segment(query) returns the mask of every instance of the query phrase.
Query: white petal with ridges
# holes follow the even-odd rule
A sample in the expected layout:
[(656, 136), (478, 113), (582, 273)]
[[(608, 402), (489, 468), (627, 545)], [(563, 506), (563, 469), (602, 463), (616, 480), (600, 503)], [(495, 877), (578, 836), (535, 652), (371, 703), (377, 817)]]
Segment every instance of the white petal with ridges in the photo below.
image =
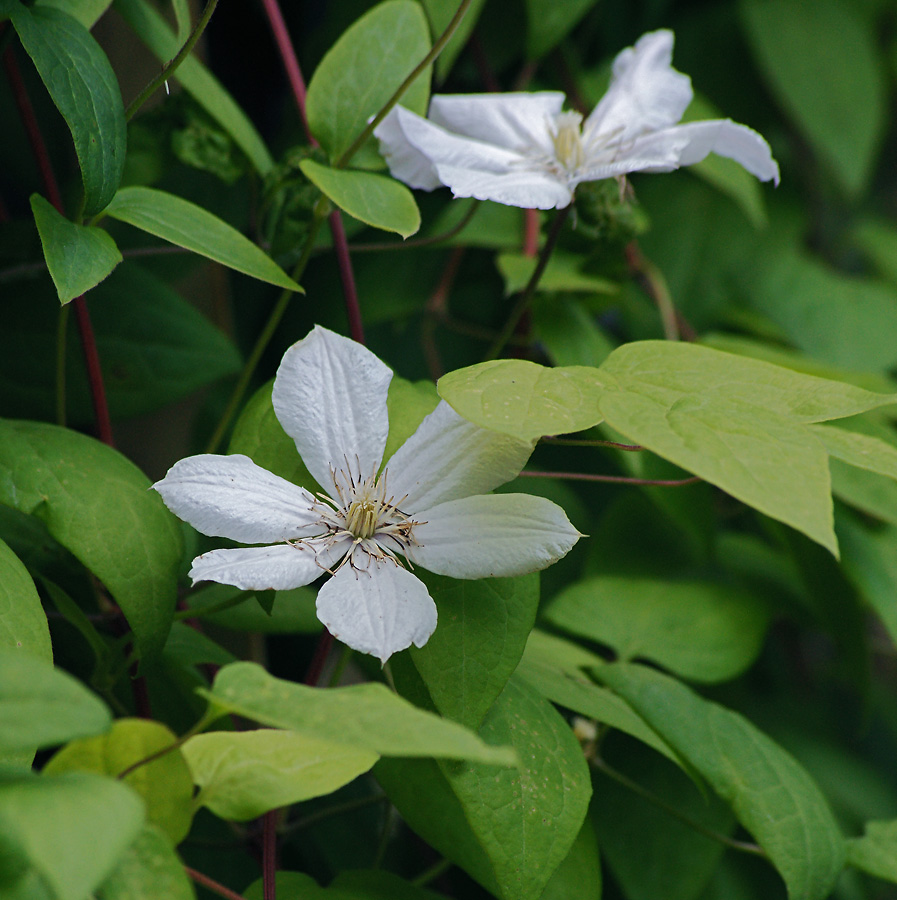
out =
[(436, 608), (423, 583), (410, 572), (392, 562), (380, 562), (370, 559), (366, 569), (357, 570), (347, 563), (319, 589), (317, 600), (317, 615), (333, 636), (354, 649), (377, 657), (384, 663), (392, 654), (413, 645), (423, 646), (435, 629), (437, 621)]
[(386, 160), (391, 174), (395, 178), (413, 188), (431, 191), (443, 185), (428, 155), (419, 149), (411, 140), (406, 131), (405, 124), (410, 122), (408, 130), (415, 130), (414, 118), (422, 118), (400, 106), (395, 106), (375, 129), (374, 134), (380, 143), (380, 151)]
[(458, 415), (444, 400), (425, 418), (417, 430), (386, 464), (388, 492), (398, 501), (407, 496), (401, 507), (404, 512), (416, 515), (419, 510), (452, 500), (489, 491), (517, 476), (532, 452), (532, 445), (475, 425)]
[(418, 514), (426, 523), (415, 526), (414, 535), (417, 545), (411, 549), (413, 562), (435, 573), (457, 578), (509, 577), (541, 570), (565, 556), (582, 535), (573, 527), (560, 507), (544, 498), (526, 494), (498, 494), (474, 496), (445, 503)]
[(324, 529), (314, 524), (320, 517), (311, 510), (315, 500), (309, 492), (258, 466), (248, 456), (204, 454), (180, 460), (171, 468), (163, 479), (153, 485), (171, 511), (203, 534), (224, 537), (244, 543), (260, 543), (281, 541), (318, 534)]
[(317, 325), (308, 336), (288, 349), (277, 372), (272, 395), (273, 404), (277, 417), (287, 434), (292, 437), (307, 468), (319, 484), (327, 489), (333, 484), (331, 469), (349, 469), (356, 479), (369, 476), (379, 467), (388, 434), (387, 394), (392, 372), (374, 354), (358, 343)]

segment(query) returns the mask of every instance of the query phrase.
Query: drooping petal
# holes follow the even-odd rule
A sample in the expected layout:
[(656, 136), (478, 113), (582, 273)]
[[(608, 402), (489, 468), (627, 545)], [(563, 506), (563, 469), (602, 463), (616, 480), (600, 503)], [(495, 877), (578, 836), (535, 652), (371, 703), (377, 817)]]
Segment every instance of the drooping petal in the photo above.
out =
[(295, 442), (299, 453), (313, 477), (323, 486), (334, 485), (331, 470), (345, 470), (356, 479), (367, 477), (379, 468), (388, 433), (387, 394), (392, 372), (374, 354), (358, 343), (317, 325), (309, 335), (288, 349), (277, 372), (272, 397), (276, 416), (287, 433)]
[(416, 115), (400, 106), (395, 106), (375, 129), (374, 134), (380, 143), (380, 151), (386, 160), (391, 174), (398, 180), (413, 188), (431, 191), (443, 185), (430, 158), (411, 141), (404, 126), (407, 121), (410, 130), (414, 130), (414, 119)]
[(532, 445), (475, 425), (458, 415), (444, 400), (425, 418), (417, 430), (393, 456), (386, 465), (388, 493), (399, 502), (404, 513), (413, 514), (445, 502), (489, 491), (517, 476), (532, 452)]
[(617, 140), (624, 141), (645, 133), (664, 128), (679, 122), (693, 95), (690, 78), (672, 68), (671, 63), (674, 37), (672, 31), (660, 30), (643, 35), (635, 45), (622, 51), (614, 60), (612, 81), (606, 93), (584, 124), (584, 133), (595, 131), (607, 135), (614, 134)]
[(503, 174), (494, 174), (475, 169), (448, 165), (438, 165), (439, 177), (451, 188), (455, 198), (472, 197), (481, 200), (489, 200), (506, 205), (523, 208), (548, 209), (562, 209), (572, 202), (573, 194), (566, 178), (548, 171), (541, 171), (537, 168), (523, 168)]
[(323, 550), (313, 544), (278, 544), (267, 547), (259, 547), (212, 550), (195, 558), (189, 574), (194, 583), (201, 581), (211, 581), (235, 586), (245, 590), (263, 590), (267, 589), (288, 590), (308, 584), (334, 566), (351, 547), (351, 540), (344, 539)]
[(435, 573), (463, 579), (515, 576), (541, 570), (565, 556), (582, 535), (572, 525), (561, 508), (547, 499), (527, 494), (498, 494), (474, 496), (448, 502), (421, 512), (419, 518), (427, 521), (414, 527), (414, 536), (417, 546), (412, 547), (411, 561)]
[(317, 595), (317, 616), (334, 636), (355, 650), (376, 656), (384, 663), (392, 654), (412, 645), (423, 646), (435, 629), (437, 621), (436, 607), (423, 583), (408, 571), (391, 561), (379, 562), (370, 557), (368, 567), (358, 570), (347, 564), (322, 586)]
[(565, 97), (561, 92), (511, 92), (503, 93), (464, 95), (435, 95), (431, 100), (428, 117), (433, 122), (451, 132), (510, 150), (521, 152), (537, 150), (545, 154), (553, 153), (550, 125), (562, 109)]
[(258, 466), (248, 456), (204, 454), (180, 460), (171, 468), (163, 479), (153, 485), (171, 511), (203, 534), (224, 537), (244, 543), (261, 543), (282, 541), (319, 534), (324, 529), (315, 524), (320, 517), (312, 510), (316, 500), (309, 492)]
[(755, 131), (744, 125), (726, 119), (699, 121), (675, 126), (638, 139), (634, 143), (631, 153), (645, 155), (663, 146), (679, 147), (677, 165), (686, 166), (701, 161), (711, 152), (734, 160), (760, 180), (779, 182), (779, 168), (765, 139)]

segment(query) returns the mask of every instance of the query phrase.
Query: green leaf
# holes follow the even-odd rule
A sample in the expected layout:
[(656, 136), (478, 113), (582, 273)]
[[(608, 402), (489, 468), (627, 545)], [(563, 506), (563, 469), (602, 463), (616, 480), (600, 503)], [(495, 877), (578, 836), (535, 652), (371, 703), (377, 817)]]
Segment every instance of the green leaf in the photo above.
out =
[[(117, 777), (130, 766), (175, 743), (177, 737), (164, 724), (144, 719), (127, 718), (116, 720), (108, 734), (73, 741), (57, 752), (44, 769), (46, 775), (72, 771), (90, 772)], [(192, 819), (193, 780), (181, 750), (175, 749), (149, 763), (140, 766), (122, 779), (145, 801), (148, 821), (162, 829), (172, 844), (178, 844), (188, 833)]]
[(54, 7), (68, 14), (89, 30), (104, 13), (111, 4), (111, 0), (39, 0), (35, 5)]
[(398, 233), (405, 239), (420, 229), (420, 214), (411, 191), (403, 184), (387, 176), (355, 170), (335, 169), (307, 159), (300, 162), (300, 169), (334, 204), (355, 218), (373, 227)]
[(724, 681), (736, 677), (753, 662), (761, 650), (768, 622), (768, 612), (762, 603), (738, 588), (700, 581), (675, 581), (633, 577), (603, 576), (580, 581), (557, 595), (544, 613), (546, 621), (563, 630), (612, 647), (618, 659), (646, 658), (685, 678), (706, 682)]
[[(222, 126), (246, 155), (260, 175), (267, 175), (275, 164), (264, 142), (250, 120), (220, 83), (195, 56), (191, 55), (180, 64), (174, 77), (200, 106)], [(134, 32), (150, 49), (164, 65), (180, 51), (183, 42), (171, 30), (159, 14), (144, 0), (114, 0), (114, 7), (126, 20)]]
[(551, 296), (546, 302), (537, 302), (533, 308), (533, 327), (535, 337), (545, 348), (552, 362), (557, 366), (600, 366), (614, 349), (614, 343), (607, 337), (583, 302), (576, 298)]
[(0, 747), (4, 750), (29, 750), (56, 745), (77, 738), (99, 734), (108, 730), (111, 723), (111, 716), (105, 704), (76, 679), (42, 660), (24, 652), (1, 650), (0, 655)]
[(817, 424), (810, 428), (822, 441), (830, 455), (850, 465), (893, 479), (897, 479), (897, 448), (881, 439), (873, 436), (852, 431), (836, 426)]
[[(538, 292), (577, 292), (593, 294), (616, 294), (619, 289), (616, 283), (581, 270), (582, 257), (576, 254), (554, 251), (538, 283)], [(504, 280), (506, 296), (523, 290), (529, 282), (538, 262), (537, 257), (516, 253), (505, 252), (497, 255), (496, 264)]]
[(741, 824), (754, 836), (786, 883), (790, 900), (820, 900), (827, 897), (842, 869), (845, 845), (825, 799), (809, 775), (791, 756), (739, 714), (701, 698), (673, 678), (635, 664), (611, 664), (598, 671), (601, 679), (627, 701), (662, 737), (704, 777), (718, 795), (729, 804)]
[(379, 759), (378, 753), (340, 741), (321, 740), (289, 731), (265, 729), (252, 731), (204, 733), (190, 738), (182, 747), (195, 782), (201, 789), (196, 801), (223, 819), (245, 821), (272, 810), (333, 792), (370, 769)]
[[(837, 0), (819, 0), (810, 5), (798, 0), (742, 0), (740, 8), (747, 36), (760, 68), (774, 94), (850, 195), (857, 195), (868, 182), (881, 140), (885, 116), (886, 88), (875, 35), (862, 18), (860, 11)], [(831, 62), (838, 59), (850, 59), (850, 66), (843, 71)]]
[(195, 900), (196, 895), (182, 863), (172, 848), (168, 836), (154, 825), (147, 824), (131, 845), (119, 859), (114, 870), (97, 891), (98, 900), (150, 900), (156, 898), (167, 900)]
[(0, 419), (0, 502), (41, 518), (50, 533), (104, 583), (127, 617), (141, 656), (148, 656), (161, 650), (172, 619), (182, 548), (181, 530), (156, 493), (148, 490), (150, 482), (137, 467), (118, 452), (91, 438), (54, 425)]
[(444, 763), (428, 760), (381, 760), (373, 771), (409, 826), (501, 900), (537, 900), (557, 868), (567, 856), (581, 828), (592, 788), (583, 754), (569, 727), (554, 709), (526, 684), (512, 678), (480, 727), (480, 736), (491, 742), (512, 744), (521, 760), (521, 768), (498, 770), (471, 763)]
[(897, 820), (866, 822), (864, 837), (848, 839), (847, 844), (847, 863), (852, 866), (884, 880), (897, 883)]
[(384, 870), (347, 869), (338, 873), (328, 887), (335, 893), (339, 891), (339, 900), (444, 900), (444, 896), (406, 881), (394, 874)]
[[(444, 81), (458, 55), (464, 48), (479, 18), (485, 0), (472, 0), (464, 16), (450, 39), (443, 49), (436, 61), (436, 82)], [(432, 35), (435, 40), (446, 30), (458, 8), (457, 0), (420, 0), (427, 15)]]
[(603, 419), (597, 403), (600, 392), (596, 370), (585, 367), (546, 368), (524, 360), (494, 360), (451, 372), (443, 376), (437, 383), (438, 392), (460, 415), (478, 425), (527, 441), (534, 441), (542, 436), (580, 431), (599, 423)]
[(566, 0), (562, 3), (557, 3), (550, 0), (526, 0), (527, 22), (527, 55), (532, 59), (540, 58), (557, 45), (576, 25), (589, 9), (596, 5), (599, 0)]
[(20, 651), (52, 665), (53, 656), (48, 623), (38, 593), (26, 567), (4, 541), (0, 538), (0, 650)]
[(440, 713), (471, 728), (477, 729), (517, 666), (534, 623), (539, 600), (539, 578), (537, 574), (514, 578), (465, 581), (437, 576), (424, 572), (419, 574), (437, 606), (440, 625), (423, 648), (413, 648), (410, 653), (414, 665), (427, 687), (430, 697)]
[(851, 242), (863, 255), (880, 275), (892, 284), (897, 284), (897, 229), (893, 223), (883, 219), (868, 218), (861, 221), (850, 233)]
[(516, 760), (510, 748), (488, 746), (462, 726), (415, 707), (381, 684), (369, 683), (333, 689), (312, 688), (272, 677), (257, 664), (235, 663), (220, 669), (210, 691), (201, 691), (218, 713), (232, 712), (269, 726), (289, 730), (312, 739), (330, 741), (358, 750), (369, 750), (384, 756), (428, 756), (452, 759), (468, 759), (494, 766), (513, 765)]
[(104, 52), (83, 25), (71, 16), (52, 7), (36, 7), (30, 10), (16, 3), (11, 10), (11, 19), (24, 48), (32, 60), (51, 97), (70, 129), (81, 171), (84, 189), (84, 216), (92, 216), (103, 210), (113, 197), (120, 182), (126, 155), (126, 126), (122, 101), (116, 77)]
[[(318, 633), (323, 626), (317, 618), (315, 610), (315, 590), (309, 586), (283, 591), (266, 591), (253, 595), (229, 585), (210, 583), (189, 594), (185, 599), (189, 608), (196, 611), (201, 619), (231, 630), (267, 634)], [(204, 613), (203, 609), (243, 597), (242, 601), (216, 612)], [(272, 600), (270, 613), (260, 605), (262, 595), (270, 595)]]
[(234, 228), (208, 211), (190, 202), (161, 190), (138, 186), (122, 188), (116, 195), (105, 212), (112, 217), (130, 224), (142, 230), (257, 279), (294, 291), (305, 292), (269, 256)]
[(387, 403), (389, 422), (389, 431), (383, 458), (387, 462), (392, 456), (418, 428), (424, 418), (435, 409), (439, 402), (435, 384), (430, 381), (411, 382), (394, 375), (388, 388)]
[[(112, 779), (84, 773), (68, 773), (56, 776), (39, 776), (28, 773), (7, 772), (0, 774), (0, 844), (16, 846), (18, 858), (3, 861), (13, 871), (19, 869), (19, 880), (37, 877), (50, 887), (54, 900), (85, 900), (109, 875), (140, 832), (144, 817), (142, 801), (130, 788)], [(20, 897), (36, 895), (14, 892)]]
[[(410, 0), (385, 0), (355, 21), (328, 51), (316, 69), (308, 87), (306, 113), (311, 131), (334, 162), (338, 160), (365, 128), (369, 119), (377, 113), (430, 50), (429, 31), (425, 15), (419, 4)], [(419, 76), (402, 96), (400, 104), (423, 116), (428, 108), (430, 69)], [(352, 161), (355, 166), (366, 168), (381, 168), (385, 165), (376, 150), (376, 143), (373, 137)]]
[(122, 261), (122, 257), (112, 237), (103, 229), (93, 226), (83, 226), (70, 222), (39, 194), (33, 194), (30, 200), (48, 268), (57, 290), (60, 302), (64, 304), (85, 293), (107, 277), (118, 263)]
[(598, 842), (591, 819), (587, 817), (580, 832), (566, 857), (554, 872), (539, 900), (593, 900), (601, 896), (602, 884), (602, 874), (598, 848)]

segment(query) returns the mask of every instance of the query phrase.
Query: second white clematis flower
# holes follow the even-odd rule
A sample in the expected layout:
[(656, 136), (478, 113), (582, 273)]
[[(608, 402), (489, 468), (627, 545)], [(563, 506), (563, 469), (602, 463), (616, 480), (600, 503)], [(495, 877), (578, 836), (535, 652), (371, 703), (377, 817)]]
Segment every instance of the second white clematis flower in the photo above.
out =
[(417, 564), (435, 573), (466, 579), (519, 575), (542, 569), (565, 555), (581, 536), (556, 504), (529, 494), (485, 494), (518, 475), (533, 447), (471, 424), (442, 401), (380, 470), (389, 428), (386, 400), (392, 371), (363, 346), (318, 326), (286, 352), (276, 376), (272, 398), (277, 419), (293, 440), (308, 470), (327, 494), (315, 494), (261, 468), (244, 455), (200, 455), (181, 460), (154, 487), (174, 513), (204, 534), (268, 546), (213, 550), (194, 559), (190, 575), (196, 581), (211, 580), (248, 590), (289, 589), (305, 585), (327, 572), (333, 576), (318, 590), (317, 615), (332, 634), (356, 650), (386, 659), (412, 644), (423, 646), (436, 627), (437, 610), (424, 584), (409, 569)]
[(754, 130), (726, 119), (678, 124), (693, 97), (690, 78), (672, 68), (673, 33), (663, 30), (646, 34), (616, 57), (609, 89), (585, 122), (579, 113), (562, 111), (565, 95), (555, 92), (433, 96), (427, 120), (397, 105), (374, 131), (392, 175), (412, 187), (428, 190), (447, 184), (456, 197), (472, 197), (525, 208), (562, 208), (571, 204), (576, 185), (638, 171), (663, 172), (700, 162), (711, 152), (733, 159), (759, 179), (778, 183), (779, 171), (766, 141)]

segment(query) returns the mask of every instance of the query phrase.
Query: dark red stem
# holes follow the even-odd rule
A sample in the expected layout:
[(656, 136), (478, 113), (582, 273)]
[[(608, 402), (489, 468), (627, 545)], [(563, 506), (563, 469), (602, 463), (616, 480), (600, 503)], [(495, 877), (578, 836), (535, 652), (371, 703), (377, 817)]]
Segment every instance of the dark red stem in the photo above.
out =
[(336, 253), (349, 323), (350, 335), (353, 339), (361, 344), (365, 344), (365, 339), (360, 308), (346, 235), (339, 210), (335, 209), (330, 215), (328, 220), (334, 243), (334, 248)]
[(263, 818), (263, 835), (262, 852), (263, 874), (263, 900), (276, 900), (277, 845), (277, 833), (278, 811), (274, 809), (266, 813)]
[(185, 871), (193, 881), (205, 887), (209, 890), (228, 900), (245, 900), (244, 896), (235, 892), (204, 874), (188, 866), (184, 866)]

